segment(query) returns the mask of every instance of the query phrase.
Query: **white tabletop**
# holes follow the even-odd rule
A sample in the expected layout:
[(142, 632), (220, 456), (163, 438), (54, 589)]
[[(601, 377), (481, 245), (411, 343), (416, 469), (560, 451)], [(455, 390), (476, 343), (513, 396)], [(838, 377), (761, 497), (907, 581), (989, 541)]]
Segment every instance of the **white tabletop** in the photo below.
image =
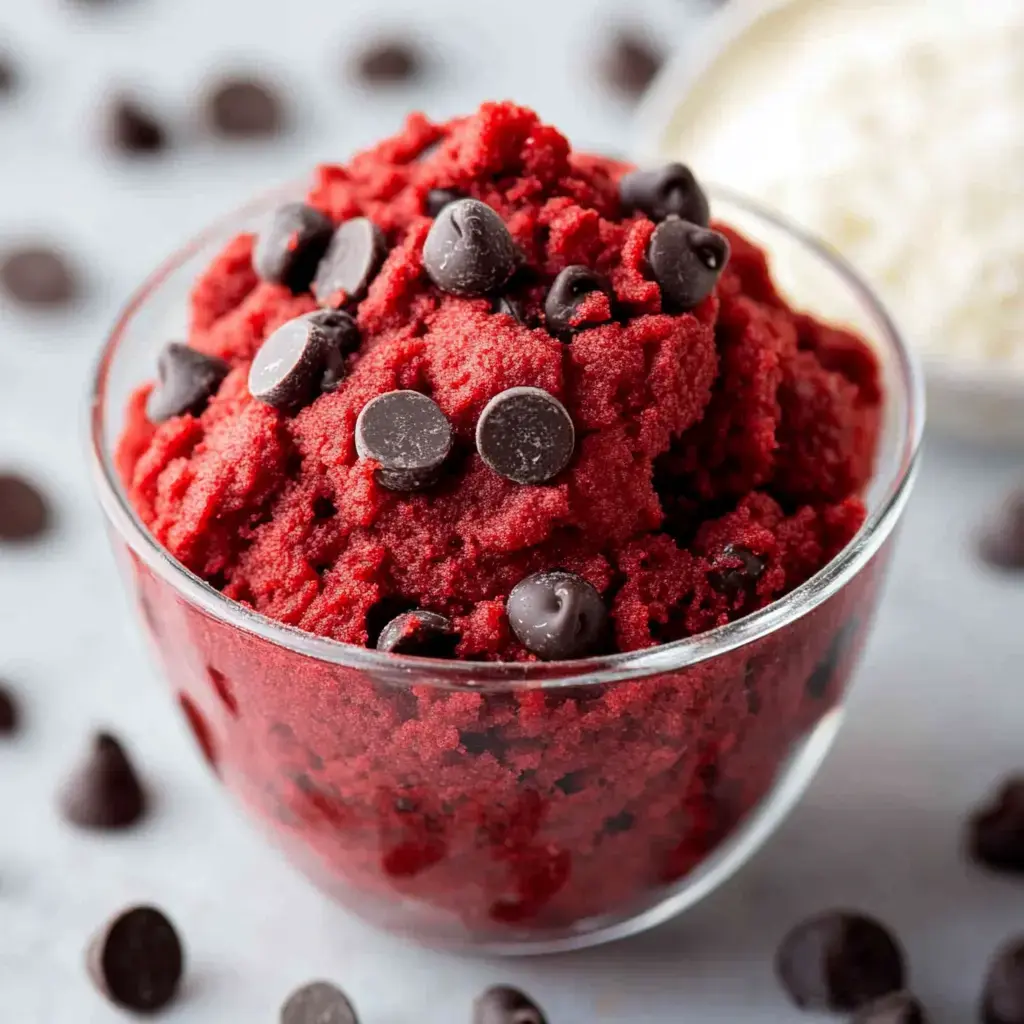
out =
[[(578, 0), (519, 0), (514, 9), (452, 0), (390, 2), (385, 21), (433, 31), (439, 72), (416, 96), (359, 97), (339, 72), (345, 46), (354, 47), (384, 4), (306, 0), (137, 0), (77, 6), (70, 0), (0, 5), (0, 37), (21, 55), (28, 76), (22, 96), (0, 108), (0, 240), (41, 230), (72, 246), (89, 278), (90, 300), (71, 315), (29, 316), (0, 305), (0, 465), (31, 469), (56, 498), (60, 528), (44, 547), (0, 551), (0, 670), (26, 697), (27, 728), (0, 752), (0, 1022), (15, 1024), (107, 1024), (124, 1019), (94, 992), (81, 967), (86, 937), (109, 913), (130, 902), (155, 901), (177, 921), (188, 945), (189, 969), (183, 999), (162, 1019), (200, 1024), (273, 1020), (290, 988), (318, 976), (334, 979), (352, 995), (366, 1024), (467, 1021), (469, 1001), (487, 982), (511, 980), (538, 996), (555, 1024), (610, 1022), (786, 1022), (806, 1019), (786, 1003), (771, 974), (778, 935), (804, 914), (840, 903), (874, 912), (895, 926), (910, 952), (913, 983), (940, 1024), (972, 1020), (986, 960), (998, 942), (1024, 926), (1024, 887), (968, 868), (959, 852), (963, 817), (999, 776), (1024, 761), (1020, 660), (1024, 585), (986, 574), (971, 557), (971, 530), (1020, 469), (1010, 458), (933, 442), (902, 533), (891, 583), (838, 746), (802, 804), (759, 856), (723, 889), (681, 919), (646, 936), (582, 954), (518, 961), (472, 960), (413, 948), (366, 928), (322, 898), (260, 841), (207, 776), (151, 667), (117, 581), (87, 477), (82, 426), (86, 375), (119, 302), (154, 263), (208, 219), (270, 183), (291, 178), (319, 158), (336, 157), (390, 129), (412, 102), (438, 115), (468, 108), (484, 96), (516, 96), (592, 147), (626, 148), (629, 109), (609, 100), (585, 75), (604, 22), (615, 22), (615, 7)], [(286, 144), (227, 152), (197, 137), (187, 101), (196, 83), (222, 54), (276, 68), (306, 99), (296, 133)], [(53, 792), (96, 724), (108, 724), (129, 739), (159, 802), (143, 830), (117, 838), (84, 838), (59, 821)], [(181, 148), (155, 164), (125, 167), (101, 156), (92, 126), (96, 95), (115, 80), (144, 84), (181, 125)], [(628, 8), (676, 38), (689, 22), (682, 0), (654, 0)]]

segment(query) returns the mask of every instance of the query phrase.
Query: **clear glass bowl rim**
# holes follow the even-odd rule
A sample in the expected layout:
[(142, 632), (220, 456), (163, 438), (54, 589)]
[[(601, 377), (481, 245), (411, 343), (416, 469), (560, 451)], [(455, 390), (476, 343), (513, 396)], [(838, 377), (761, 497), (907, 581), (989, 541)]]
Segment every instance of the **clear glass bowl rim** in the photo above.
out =
[(834, 271), (866, 307), (883, 332), (896, 357), (905, 392), (896, 397), (905, 411), (901, 421), (902, 449), (896, 469), (875, 509), (870, 510), (861, 530), (840, 554), (802, 586), (757, 612), (708, 632), (663, 645), (626, 653), (562, 662), (474, 662), (391, 655), (318, 636), (270, 619), (227, 598), (178, 562), (159, 544), (137, 516), (126, 495), (105, 442), (104, 400), (108, 379), (124, 331), (152, 295), (188, 261), (230, 229), (296, 194), (296, 182), (263, 194), (215, 223), (190, 241), (150, 275), (127, 302), (105, 342), (92, 379), (89, 413), (90, 463), (101, 506), (119, 535), (145, 564), (194, 607), (238, 629), (303, 656), (350, 669), (367, 671), (394, 684), (491, 692), (522, 688), (599, 685), (686, 669), (750, 644), (810, 613), (845, 586), (876, 553), (894, 528), (908, 499), (917, 470), (924, 424), (924, 387), (921, 366), (879, 298), (846, 260), (824, 243), (765, 207), (726, 188), (712, 187), (710, 193), (789, 236)]

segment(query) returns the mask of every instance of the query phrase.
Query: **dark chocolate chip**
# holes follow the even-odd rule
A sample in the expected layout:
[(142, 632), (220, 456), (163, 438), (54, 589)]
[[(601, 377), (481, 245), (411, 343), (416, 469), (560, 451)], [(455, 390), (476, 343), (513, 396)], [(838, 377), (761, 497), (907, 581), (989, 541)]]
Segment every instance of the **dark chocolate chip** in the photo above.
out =
[(1024, 1024), (1024, 939), (1017, 938), (998, 950), (990, 966), (986, 979), (983, 992), (981, 1014), (984, 1024)]
[(722, 566), (709, 573), (708, 579), (714, 589), (728, 598), (730, 602), (735, 602), (741, 595), (752, 596), (759, 580), (765, 569), (765, 560), (742, 546), (727, 544), (715, 562), (716, 566)]
[(664, 60), (663, 53), (644, 35), (629, 29), (619, 29), (610, 39), (602, 56), (599, 69), (606, 83), (629, 98), (636, 98), (645, 91), (660, 70)]
[(306, 985), (294, 992), (283, 1006), (280, 1017), (280, 1024), (357, 1024), (358, 1019), (350, 1000), (337, 988), (328, 982), (315, 982)]
[(847, 621), (836, 633), (822, 659), (814, 668), (805, 685), (806, 693), (811, 699), (821, 700), (829, 693), (836, 678), (836, 674), (849, 647), (859, 631), (860, 621), (854, 618)]
[(632, 828), (635, 822), (635, 816), (628, 811), (624, 811), (605, 820), (603, 828), (606, 833), (612, 835), (628, 831)]
[(8, 736), (13, 734), (18, 730), (20, 719), (18, 704), (12, 691), (0, 680), (0, 736)]
[(425, 199), (425, 209), (429, 216), (435, 217), (449, 204), (459, 199), (464, 198), (463, 194), (453, 189), (441, 188), (435, 188), (427, 192)]
[(146, 409), (149, 420), (154, 423), (161, 423), (173, 417), (189, 413), (195, 416), (200, 415), (219, 388), (229, 369), (228, 365), (218, 358), (205, 355), (181, 343), (170, 343), (165, 347), (158, 360), (158, 382), (148, 397)]
[(331, 242), (334, 231), (332, 221), (321, 212), (303, 203), (295, 202), (280, 207), (258, 236), (253, 253), (253, 267), (263, 280), (287, 286), (295, 295), (307, 291)]
[(13, 60), (8, 54), (0, 52), (0, 96), (5, 96), (11, 94), (17, 89), (19, 78), (16, 66)]
[(511, 628), (524, 647), (544, 660), (563, 660), (579, 658), (595, 652), (603, 640), (607, 621), (607, 611), (599, 593), (587, 580), (572, 572), (555, 570), (533, 574), (514, 587), (507, 600), (506, 609)]
[(730, 250), (728, 241), (722, 234), (675, 217), (669, 217), (657, 226), (653, 234), (648, 249), (648, 260), (666, 305), (682, 310), (692, 309), (711, 294), (728, 260)]
[(251, 364), (248, 380), (249, 392), (260, 402), (285, 411), (294, 412), (308, 404), (324, 390), (334, 390), (345, 376), (347, 356), (358, 349), (360, 341), (358, 328), (353, 318), (345, 312), (332, 310), (307, 314), (284, 323), (265, 340)]
[(909, 992), (897, 992), (877, 1000), (862, 1008), (853, 1019), (852, 1024), (928, 1024), (928, 1019), (920, 1002)]
[(178, 990), (184, 967), (184, 957), (181, 942), (173, 925), (161, 911), (153, 907), (141, 906), (126, 910), (109, 923), (93, 941), (88, 952), (88, 967), (95, 984), (115, 1004), (130, 1011), (148, 1013), (162, 1009), (171, 1003)]
[(11, 300), (26, 306), (42, 308), (63, 306), (75, 299), (79, 292), (79, 281), (67, 258), (55, 249), (44, 245), (30, 245), (9, 250), (0, 256), (0, 284)]
[(88, 756), (66, 783), (61, 795), (60, 805), (66, 820), (80, 828), (96, 830), (117, 830), (127, 828), (137, 823), (146, 814), (146, 796), (132, 764), (118, 740), (108, 733), (101, 733), (94, 737)]
[(390, 85), (407, 82), (418, 77), (424, 72), (426, 63), (420, 51), (413, 43), (399, 39), (374, 41), (356, 55), (352, 65), (355, 76), (365, 84), (372, 86)]
[(52, 522), (52, 515), (49, 503), (37, 486), (18, 474), (0, 471), (0, 542), (25, 542), (37, 540), (46, 534)]
[(609, 284), (600, 274), (583, 265), (574, 265), (566, 268), (558, 274), (551, 286), (545, 300), (544, 308), (547, 326), (550, 333), (563, 336), (592, 327), (608, 320), (606, 315), (599, 320), (581, 319), (579, 307), (588, 296), (595, 292), (603, 292), (611, 301), (612, 293)]
[(538, 1005), (528, 996), (520, 990), (507, 986), (493, 986), (481, 994), (474, 1002), (472, 1022), (476, 1024), (546, 1024), (546, 1017)]
[(679, 163), (670, 163), (658, 168), (637, 170), (627, 174), (620, 180), (619, 189), (622, 204), (631, 211), (639, 211), (659, 222), (672, 214), (699, 226), (708, 227), (710, 220), (710, 209), (707, 197), (690, 169)]
[(429, 397), (413, 391), (395, 391), (378, 396), (364, 407), (356, 421), (355, 442), (359, 457), (373, 460), (381, 464), (375, 477), (380, 485), (391, 490), (403, 491), (420, 489), (434, 482), (453, 445), (451, 426), (441, 409)]
[(1024, 570), (1024, 491), (1009, 497), (990, 524), (986, 526), (979, 537), (978, 550), (981, 557), (990, 567), (1003, 571), (1015, 572)]
[(230, 77), (213, 85), (206, 97), (205, 102), (207, 124), (214, 134), (233, 140), (266, 138), (280, 133), (285, 126), (287, 118), (283, 101), (272, 86), (254, 78), (242, 77)]
[(968, 847), (973, 860), (996, 871), (1024, 875), (1024, 777), (1013, 777), (1004, 783), (995, 801), (978, 811), (970, 820), (968, 834)]
[(776, 968), (783, 986), (796, 1004), (804, 1009), (852, 1012), (881, 997), (903, 989), (905, 982), (904, 955), (895, 939), (882, 924), (863, 915), (833, 910), (812, 918), (795, 927), (784, 938), (777, 953)]
[(521, 301), (513, 297), (507, 296), (501, 296), (494, 302), (494, 311), (511, 317), (517, 322), (522, 325), (528, 325), (528, 317)]
[(435, 658), (452, 658), (459, 639), (450, 620), (437, 613), (421, 610), (416, 610), (401, 614), (388, 623), (381, 632), (376, 645), (378, 650), (396, 654)]
[(363, 297), (387, 255), (387, 243), (383, 232), (369, 218), (359, 217), (344, 222), (334, 233), (316, 271), (312, 290), (322, 306), (340, 306), (343, 301), (356, 302)]
[(495, 395), (482, 410), (476, 426), (476, 441), (478, 452), (486, 464), (499, 475), (520, 484), (541, 484), (558, 475), (568, 464), (574, 452), (575, 436), (573, 422), (568, 412), (559, 400), (543, 389), (531, 387), (514, 387)]
[(490, 207), (476, 199), (462, 198), (447, 204), (436, 217), (424, 244), (423, 259), (426, 271), (435, 284), (447, 293), (463, 296), (479, 296), (495, 292), (507, 282), (516, 269), (518, 254), (513, 240), (501, 217)]
[(111, 102), (106, 115), (106, 133), (109, 146), (116, 151), (128, 155), (155, 154), (165, 149), (168, 141), (167, 133), (161, 122), (140, 102), (130, 96), (119, 96)]

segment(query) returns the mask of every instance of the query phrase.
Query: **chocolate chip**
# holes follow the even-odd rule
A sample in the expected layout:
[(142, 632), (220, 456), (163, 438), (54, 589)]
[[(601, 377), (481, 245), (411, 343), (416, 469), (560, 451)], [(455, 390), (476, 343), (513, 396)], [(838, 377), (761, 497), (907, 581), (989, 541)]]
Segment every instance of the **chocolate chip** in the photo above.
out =
[(42, 308), (64, 306), (78, 296), (79, 284), (76, 275), (66, 257), (54, 248), (41, 244), (12, 249), (0, 256), (0, 284), (10, 299), (25, 306)]
[(316, 271), (312, 290), (322, 306), (340, 306), (343, 301), (355, 302), (363, 297), (387, 255), (387, 243), (383, 232), (369, 218), (359, 217), (345, 222), (335, 231)]
[(727, 543), (715, 561), (716, 566), (731, 563), (712, 570), (709, 574), (708, 579), (714, 589), (727, 597), (730, 602), (734, 602), (742, 595), (753, 596), (758, 581), (765, 569), (765, 560), (741, 546)]
[(404, 390), (379, 395), (363, 408), (356, 422), (355, 441), (359, 456), (380, 463), (376, 478), (380, 486), (397, 491), (417, 490), (434, 482), (451, 449), (452, 441), (451, 426), (441, 409), (428, 397), (417, 392)]
[(425, 61), (419, 49), (413, 43), (398, 39), (376, 41), (365, 47), (356, 57), (353, 63), (353, 71), (356, 77), (365, 84), (373, 86), (390, 85), (407, 82), (421, 75), (425, 69)]
[(315, 982), (306, 985), (294, 992), (283, 1006), (280, 1017), (280, 1024), (357, 1024), (358, 1019), (352, 1005), (348, 999), (338, 988), (327, 982)]
[(1024, 570), (1024, 492), (1020, 492), (1008, 498), (990, 524), (985, 527), (979, 538), (978, 549), (980, 556), (989, 566), (998, 570), (1011, 572)]
[(984, 1024), (1024, 1024), (1024, 939), (1017, 938), (998, 950), (990, 966), (984, 986), (981, 1013)]
[(159, 120), (137, 100), (128, 96), (119, 96), (111, 102), (106, 115), (106, 131), (108, 143), (112, 149), (127, 155), (155, 154), (167, 148), (167, 132)]
[(18, 730), (20, 717), (17, 702), (12, 692), (0, 680), (0, 736), (8, 736), (13, 734)]
[(655, 228), (648, 249), (648, 260), (666, 305), (682, 310), (692, 309), (712, 292), (728, 260), (730, 251), (727, 239), (718, 232), (688, 222), (676, 217), (669, 217)]
[(852, 1020), (851, 1024), (928, 1024), (928, 1019), (920, 1002), (908, 992), (897, 992), (877, 1000), (862, 1008)]
[(173, 925), (161, 911), (152, 907), (140, 906), (122, 912), (93, 940), (88, 953), (88, 967), (95, 984), (115, 1004), (131, 1011), (147, 1013), (159, 1010), (170, 1004), (176, 995), (183, 972), (184, 958), (181, 942)]
[(810, 698), (817, 700), (825, 699), (836, 679), (836, 674), (849, 647), (860, 629), (860, 621), (852, 617), (834, 635), (825, 654), (809, 676), (805, 686), (805, 691)]
[(495, 395), (483, 409), (477, 422), (476, 441), (478, 452), (486, 464), (499, 475), (521, 484), (541, 484), (558, 475), (572, 459), (575, 443), (575, 432), (571, 417), (560, 401), (542, 388), (515, 387)]
[(612, 299), (612, 293), (609, 284), (600, 274), (582, 265), (574, 265), (566, 268), (557, 275), (548, 292), (544, 306), (546, 322), (549, 332), (558, 335), (566, 335), (595, 326), (599, 323), (606, 322), (608, 317), (604, 316), (599, 320), (581, 319), (580, 306), (593, 292), (602, 292)]
[(205, 99), (206, 119), (210, 130), (215, 134), (234, 140), (266, 138), (277, 134), (285, 128), (286, 116), (283, 102), (273, 87), (254, 78), (231, 77), (214, 84)]
[(101, 733), (94, 737), (88, 756), (68, 780), (61, 794), (60, 805), (66, 820), (80, 828), (95, 830), (120, 830), (136, 824), (146, 812), (146, 797), (132, 764), (118, 740), (108, 733)]
[(149, 420), (154, 423), (161, 423), (171, 418), (189, 413), (195, 416), (200, 415), (219, 388), (229, 369), (227, 363), (215, 357), (208, 356), (180, 343), (170, 343), (165, 347), (158, 360), (158, 382), (148, 397), (146, 409)]
[(437, 215), (424, 244), (423, 259), (426, 271), (435, 284), (447, 293), (463, 296), (481, 296), (497, 291), (507, 282), (516, 269), (517, 252), (513, 239), (501, 218), (492, 208), (475, 199), (463, 198), (449, 203)]
[(0, 52), (0, 96), (5, 96), (14, 92), (18, 85), (18, 73), (13, 59), (5, 53)]
[(790, 931), (782, 941), (776, 958), (776, 968), (782, 984), (798, 1007), (814, 1010), (854, 1011), (878, 998), (903, 989), (905, 980), (904, 956), (894, 937), (878, 922), (862, 915), (833, 910), (807, 920)]
[(968, 848), (973, 859), (993, 870), (1016, 874), (1024, 874), (1024, 777), (1013, 777), (1004, 783), (995, 801), (978, 811), (970, 820), (968, 834)]
[(0, 474), (0, 542), (21, 542), (34, 541), (45, 535), (53, 521), (49, 502), (37, 486), (20, 475), (7, 472)]
[(308, 404), (323, 391), (334, 390), (346, 374), (346, 357), (359, 348), (360, 340), (358, 328), (353, 318), (345, 312), (332, 310), (312, 313), (288, 321), (271, 334), (260, 347), (250, 367), (248, 386), (253, 397), (267, 405), (293, 413)]
[(647, 37), (629, 29), (620, 29), (610, 39), (600, 61), (599, 70), (608, 85), (630, 98), (636, 98), (645, 91), (661, 68), (664, 58), (662, 52), (654, 47)]
[(435, 217), (449, 204), (463, 198), (463, 194), (453, 189), (436, 188), (428, 191), (425, 197), (425, 209), (429, 216)]
[(472, 1024), (546, 1024), (546, 1017), (538, 1005), (528, 996), (520, 990), (507, 986), (493, 986), (481, 994), (474, 1002)]
[(521, 301), (515, 298), (507, 296), (501, 296), (494, 302), (494, 311), (511, 317), (518, 323), (522, 325), (528, 325), (528, 317)]
[(626, 810), (606, 819), (603, 826), (603, 830), (609, 835), (613, 835), (628, 831), (632, 828), (635, 822), (635, 816)]
[(627, 174), (620, 180), (619, 191), (622, 205), (632, 211), (639, 211), (659, 222), (672, 214), (699, 226), (708, 227), (710, 220), (710, 209), (707, 197), (690, 169), (679, 163), (670, 163), (658, 168), (637, 170)]
[(400, 615), (389, 622), (381, 632), (376, 645), (378, 650), (390, 653), (435, 658), (452, 658), (459, 639), (450, 620), (437, 613), (421, 610), (414, 610)]
[(590, 583), (577, 574), (561, 570), (533, 573), (514, 587), (507, 600), (506, 609), (511, 628), (524, 647), (544, 660), (564, 660), (578, 658), (594, 653), (603, 640), (607, 621), (607, 611), (600, 595)]
[(293, 293), (300, 294), (308, 290), (331, 241), (334, 230), (332, 222), (321, 212), (303, 203), (288, 203), (276, 210), (271, 220), (258, 235), (253, 254), (253, 267), (263, 280), (287, 286)]

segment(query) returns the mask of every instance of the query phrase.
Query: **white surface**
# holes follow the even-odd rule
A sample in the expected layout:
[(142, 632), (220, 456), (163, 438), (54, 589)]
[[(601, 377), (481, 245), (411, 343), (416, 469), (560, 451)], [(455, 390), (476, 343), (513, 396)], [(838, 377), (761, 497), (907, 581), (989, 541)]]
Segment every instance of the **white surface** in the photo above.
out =
[[(478, 961), (415, 949), (363, 927), (324, 900), (265, 847), (205, 774), (148, 660), (121, 592), (89, 489), (81, 430), (85, 377), (118, 302), (153, 264), (204, 222), (267, 184), (292, 177), (319, 155), (339, 155), (393, 125), (407, 98), (365, 100), (332, 79), (338, 49), (353, 38), (347, 6), (289, 0), (290, 16), (335, 9), (331, 30), (274, 25), (279, 5), (248, 0), (146, 0), (90, 15), (46, 0), (31, 4), (2, 0), (0, 32), (21, 50), (32, 77), (20, 102), (0, 109), (0, 236), (47, 227), (76, 246), (95, 286), (89, 307), (71, 316), (26, 317), (0, 305), (0, 464), (36, 469), (59, 503), (60, 530), (44, 549), (0, 550), (0, 671), (26, 696), (26, 731), (0, 747), (0, 1022), (7, 1024), (111, 1024), (125, 1019), (96, 996), (81, 967), (85, 938), (112, 911), (130, 901), (153, 900), (175, 917), (188, 944), (189, 972), (183, 1000), (163, 1020), (193, 1024), (271, 1023), (288, 990), (318, 975), (334, 979), (351, 993), (366, 1024), (467, 1022), (469, 1001), (486, 982), (517, 981), (542, 999), (554, 1024), (690, 1022), (781, 1024), (809, 1019), (789, 1007), (772, 979), (771, 958), (779, 933), (804, 914), (838, 902), (875, 911), (897, 927), (910, 952), (914, 984), (940, 1024), (972, 1021), (985, 961), (996, 944), (1023, 925), (1024, 886), (982, 875), (963, 864), (958, 851), (962, 816), (1002, 772), (1021, 765), (1020, 630), (1024, 585), (985, 575), (973, 562), (969, 545), (972, 526), (1016, 478), (1014, 463), (967, 449), (932, 448), (907, 520), (890, 590), (837, 750), (799, 809), (758, 858), (724, 889), (678, 922), (640, 938), (588, 953), (523, 962)], [(289, 146), (222, 155), (208, 144), (191, 143), (167, 166), (108, 167), (97, 156), (87, 120), (96, 88), (113, 75), (146, 82), (169, 109), (185, 110), (188, 87), (220, 52), (261, 54), (260, 41), (317, 102)], [(520, 0), (517, 8), (547, 25), (544, 33), (493, 17), (479, 4), (468, 28), (437, 37), (453, 64), (420, 99), (432, 111), (461, 109), (486, 95), (516, 94), (592, 144), (622, 144), (628, 113), (577, 81), (601, 25), (586, 0)], [(109, 724), (129, 739), (159, 802), (145, 830), (118, 838), (90, 838), (71, 832), (54, 812), (54, 792), (95, 724)], [(406, 3), (413, 24), (444, 23), (461, 2)], [(667, 30), (686, 21), (676, 3), (649, 3), (650, 12)], [(244, 32), (231, 26), (240, 11), (250, 11)]]

